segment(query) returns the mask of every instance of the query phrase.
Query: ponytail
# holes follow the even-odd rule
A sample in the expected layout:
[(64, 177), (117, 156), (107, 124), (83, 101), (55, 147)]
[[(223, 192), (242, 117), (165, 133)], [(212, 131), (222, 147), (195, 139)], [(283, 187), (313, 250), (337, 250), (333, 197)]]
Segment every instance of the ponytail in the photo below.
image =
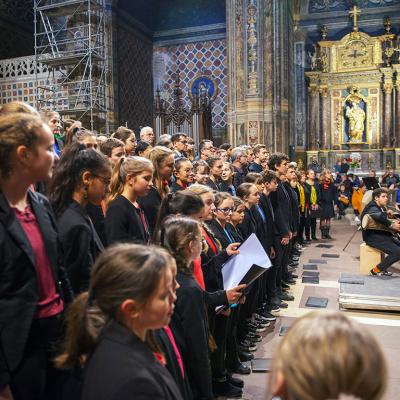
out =
[(109, 206), (109, 205), (117, 196), (122, 194), (124, 187), (124, 183), (121, 179), (121, 174), (120, 172), (121, 166), (124, 162), (126, 157), (122, 156), (115, 165), (113, 169), (111, 178), (110, 187), (110, 194), (108, 195), (106, 203), (107, 207)]
[(204, 203), (200, 196), (186, 189), (186, 190), (176, 192), (172, 193), (168, 193), (163, 199), (158, 212), (156, 225), (154, 233), (154, 238), (155, 243), (159, 243), (159, 237), (160, 229), (163, 223), (165, 218), (170, 215), (175, 215), (180, 214), (185, 216), (189, 216), (200, 212), (204, 207)]
[[(67, 331), (62, 354), (55, 359), (56, 366), (60, 368), (71, 369), (82, 366), (88, 356), (92, 354), (98, 342), (99, 335), (109, 321), (114, 320), (123, 325), (127, 322), (122, 319), (120, 308), (124, 301), (128, 299), (133, 299), (139, 307), (144, 307), (154, 294), (162, 278), (168, 269), (174, 265), (175, 261), (167, 251), (159, 247), (130, 244), (119, 244), (107, 248), (97, 259), (92, 270), (89, 291), (79, 295), (68, 309), (66, 320), (67, 324)], [(153, 350), (158, 351), (149, 330), (146, 341)]]
[(85, 360), (86, 356), (90, 354), (92, 350), (95, 346), (99, 335), (106, 323), (106, 318), (103, 312), (98, 307), (93, 304), (89, 305), (89, 292), (82, 292), (75, 300), (69, 308), (67, 313), (66, 322), (67, 326), (63, 353), (55, 359), (55, 364), (57, 368), (70, 369), (81, 367)]
[(126, 180), (127, 176), (135, 176), (140, 174), (145, 171), (151, 171), (152, 174), (154, 170), (152, 162), (146, 158), (134, 156), (128, 157), (121, 157), (115, 166), (112, 173), (110, 192), (107, 201), (107, 207), (118, 196), (122, 194)]

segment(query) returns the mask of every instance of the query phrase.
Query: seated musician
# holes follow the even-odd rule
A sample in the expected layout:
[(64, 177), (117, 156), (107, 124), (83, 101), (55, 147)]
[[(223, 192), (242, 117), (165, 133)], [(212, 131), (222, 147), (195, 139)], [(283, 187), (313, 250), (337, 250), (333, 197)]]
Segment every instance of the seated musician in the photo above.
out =
[[(373, 219), (375, 223), (371, 228), (365, 227), (363, 230), (363, 239), (367, 245), (378, 249), (387, 254), (387, 256), (382, 262), (375, 266), (370, 271), (371, 275), (384, 275), (389, 276), (393, 274), (387, 270), (391, 265), (400, 259), (400, 240), (394, 236), (394, 232), (400, 232), (400, 220), (391, 221), (390, 218), (394, 217), (394, 212), (386, 208), (388, 201), (388, 190), (385, 188), (376, 188), (372, 194), (372, 200), (365, 207), (362, 213), (362, 218), (367, 214)], [(393, 232), (392, 232), (387, 228), (390, 228)]]

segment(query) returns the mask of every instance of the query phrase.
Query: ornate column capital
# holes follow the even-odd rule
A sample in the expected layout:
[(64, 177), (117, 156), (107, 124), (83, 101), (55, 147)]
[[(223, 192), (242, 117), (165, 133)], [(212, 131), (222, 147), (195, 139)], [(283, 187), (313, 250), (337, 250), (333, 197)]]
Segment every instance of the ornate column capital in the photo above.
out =
[(318, 85), (314, 84), (310, 84), (308, 88), (308, 92), (312, 95), (310, 96), (317, 96), (319, 93), (319, 89)]
[(328, 97), (329, 93), (329, 89), (328, 86), (320, 86), (319, 88), (319, 92), (322, 96), (324, 98)]
[(389, 82), (385, 82), (387, 83), (384, 83), (383, 88), (383, 92), (384, 90), (385, 94), (390, 95), (392, 93), (393, 87), (393, 83)]

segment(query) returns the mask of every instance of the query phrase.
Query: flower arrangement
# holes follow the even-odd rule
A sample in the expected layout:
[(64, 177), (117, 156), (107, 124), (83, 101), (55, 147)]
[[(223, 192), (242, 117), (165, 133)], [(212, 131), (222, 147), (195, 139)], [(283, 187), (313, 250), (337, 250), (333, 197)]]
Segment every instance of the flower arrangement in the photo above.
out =
[(359, 153), (351, 153), (349, 158), (347, 159), (347, 163), (349, 164), (352, 169), (356, 169), (360, 167), (361, 163), (361, 154)]

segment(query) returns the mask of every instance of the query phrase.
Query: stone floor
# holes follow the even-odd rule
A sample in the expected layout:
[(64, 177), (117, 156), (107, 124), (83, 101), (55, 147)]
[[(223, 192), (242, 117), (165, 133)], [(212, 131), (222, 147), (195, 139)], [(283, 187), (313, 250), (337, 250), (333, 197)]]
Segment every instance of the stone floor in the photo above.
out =
[[(255, 353), (255, 357), (270, 358), (277, 344), (281, 338), (278, 334), (281, 326), (289, 326), (297, 318), (313, 310), (304, 306), (308, 296), (324, 297), (330, 299), (326, 310), (339, 310), (338, 303), (339, 286), (338, 281), (341, 272), (358, 274), (359, 264), (359, 246), (362, 241), (361, 233), (357, 232), (345, 250), (343, 250), (349, 240), (357, 229), (352, 222), (353, 218), (349, 217), (338, 221), (332, 221), (331, 235), (335, 239), (328, 242), (334, 246), (329, 249), (316, 247), (317, 242), (307, 247), (300, 258), (299, 277), (302, 272), (302, 264), (313, 258), (320, 258), (323, 253), (339, 254), (339, 258), (327, 259), (327, 265), (319, 265), (320, 279), (320, 284), (303, 284), (299, 278), (296, 286), (292, 286), (292, 293), (295, 297), (295, 301), (289, 303), (289, 308), (280, 312), (280, 318), (263, 334), (264, 338)], [(398, 373), (400, 369), (400, 317), (400, 313), (361, 311), (340, 311), (363, 324), (374, 334), (381, 345), (386, 356), (389, 372), (389, 385), (383, 400), (398, 400), (400, 396), (400, 377)], [(268, 378), (268, 373), (253, 373), (247, 376), (241, 376), (245, 381), (245, 387), (242, 398), (255, 400), (266, 399), (265, 395)]]

